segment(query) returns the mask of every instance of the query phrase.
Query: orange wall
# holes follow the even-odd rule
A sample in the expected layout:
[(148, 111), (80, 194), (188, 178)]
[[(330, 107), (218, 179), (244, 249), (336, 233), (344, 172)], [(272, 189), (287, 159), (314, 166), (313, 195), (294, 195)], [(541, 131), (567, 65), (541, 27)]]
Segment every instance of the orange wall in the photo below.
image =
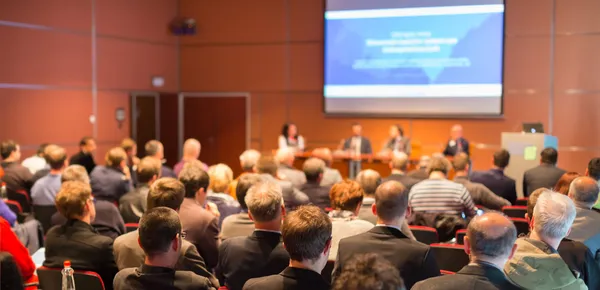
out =
[(600, 3), (596, 0), (507, 0), (506, 23), (505, 85), (504, 118), (489, 120), (373, 119), (328, 118), (322, 112), (322, 100), (323, 0), (265, 0), (257, 1), (235, 0), (179, 0), (181, 16), (194, 17), (198, 23), (198, 35), (181, 38), (181, 89), (185, 91), (213, 92), (218, 91), (251, 92), (252, 147), (262, 150), (273, 149), (282, 124), (287, 121), (294, 121), (311, 146), (337, 146), (340, 139), (349, 136), (351, 122), (361, 121), (366, 135), (371, 138), (377, 149), (384, 141), (389, 125), (400, 122), (412, 139), (421, 142), (426, 153), (437, 151), (445, 141), (452, 123), (462, 123), (467, 139), (486, 147), (474, 151), (473, 156), (476, 169), (489, 166), (490, 154), (500, 147), (500, 132), (518, 130), (521, 123), (541, 121), (549, 131), (559, 138), (561, 166), (571, 170), (583, 171), (589, 159), (600, 154), (600, 118), (596, 112), (600, 104), (600, 58), (597, 53), (600, 46), (600, 22), (596, 21)]
[[(177, 14), (177, 4), (171, 0), (93, 0), (89, 1), (73, 0), (30, 0), (24, 1), (0, 0), (0, 96), (0, 140), (14, 139), (22, 145), (25, 155), (29, 155), (41, 142), (54, 142), (66, 146), (70, 155), (76, 152), (79, 139), (85, 135), (94, 135), (99, 143), (96, 161), (101, 161), (107, 149), (120, 143), (121, 139), (130, 135), (129, 91), (151, 90), (151, 76), (158, 75), (165, 77), (165, 85), (160, 91), (178, 91), (177, 38), (168, 34), (167, 25)], [(119, 128), (114, 117), (114, 110), (121, 106), (127, 110), (127, 121)], [(89, 118), (94, 112), (96, 107), (96, 124), (90, 123)], [(91, 65), (95, 58), (97, 66)]]

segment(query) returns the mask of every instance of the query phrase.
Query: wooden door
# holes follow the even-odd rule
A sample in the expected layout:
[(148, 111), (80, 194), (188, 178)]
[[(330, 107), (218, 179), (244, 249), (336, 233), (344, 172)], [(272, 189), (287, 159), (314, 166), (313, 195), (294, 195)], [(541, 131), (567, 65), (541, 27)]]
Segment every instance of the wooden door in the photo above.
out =
[(138, 147), (137, 153), (138, 157), (142, 158), (145, 155), (144, 148), (145, 143), (149, 141), (160, 137), (157, 129), (158, 123), (158, 93), (132, 93), (131, 96), (132, 120), (131, 125), (132, 139), (135, 140)]

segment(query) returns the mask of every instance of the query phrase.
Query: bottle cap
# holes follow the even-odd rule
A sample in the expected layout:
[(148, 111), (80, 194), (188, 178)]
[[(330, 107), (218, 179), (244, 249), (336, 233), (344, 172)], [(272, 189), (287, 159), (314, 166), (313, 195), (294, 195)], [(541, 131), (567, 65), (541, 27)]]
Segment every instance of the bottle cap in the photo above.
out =
[(67, 261), (64, 261), (63, 266), (66, 267), (71, 267), (71, 262), (69, 260), (65, 260)]

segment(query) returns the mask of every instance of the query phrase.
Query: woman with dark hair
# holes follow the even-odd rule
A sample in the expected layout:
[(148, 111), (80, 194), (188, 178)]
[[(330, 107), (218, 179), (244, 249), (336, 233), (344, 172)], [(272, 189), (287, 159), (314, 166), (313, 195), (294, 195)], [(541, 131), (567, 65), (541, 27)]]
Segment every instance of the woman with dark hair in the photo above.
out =
[(569, 192), (570, 185), (574, 179), (581, 176), (579, 173), (575, 172), (568, 172), (563, 174), (556, 184), (553, 189), (556, 192), (566, 195), (568, 195), (568, 190)]
[(282, 129), (282, 132), (278, 140), (279, 145), (279, 149), (288, 148), (292, 148), (299, 152), (304, 151), (305, 147), (304, 138), (298, 134), (298, 130), (295, 124), (291, 123), (285, 123)]
[(389, 138), (386, 142), (382, 151), (384, 153), (396, 151), (399, 152), (403, 152), (410, 156), (411, 146), (410, 139), (404, 136), (404, 131), (400, 125), (391, 125), (389, 132)]

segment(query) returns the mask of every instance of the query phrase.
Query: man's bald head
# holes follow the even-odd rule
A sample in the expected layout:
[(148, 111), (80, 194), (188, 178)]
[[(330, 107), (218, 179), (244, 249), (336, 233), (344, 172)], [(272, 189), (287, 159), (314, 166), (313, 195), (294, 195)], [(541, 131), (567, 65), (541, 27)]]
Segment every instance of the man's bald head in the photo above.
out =
[(394, 152), (392, 156), (392, 159), (390, 164), (392, 169), (398, 169), (396, 170), (406, 171), (409, 162), (409, 158), (407, 154), (403, 152)]
[(183, 148), (183, 152), (184, 156), (195, 159), (198, 159), (199, 156), (201, 151), (201, 146), (200, 142), (196, 139), (190, 138), (185, 141)]
[(592, 178), (588, 177), (579, 177), (574, 179), (570, 186), (568, 195), (574, 202), (583, 206), (590, 208), (597, 202), (600, 189), (599, 188), (596, 180)]
[(356, 177), (356, 181), (362, 188), (367, 195), (373, 195), (382, 182), (381, 176), (378, 172), (371, 169), (362, 170)]
[(517, 237), (517, 230), (513, 223), (504, 214), (497, 212), (489, 212), (473, 218), (469, 224), (466, 237), (465, 244), (470, 252), (472, 259), (490, 258), (499, 258), (508, 259)]
[(408, 205), (408, 195), (409, 193), (405, 186), (396, 181), (387, 181), (379, 186), (375, 192), (376, 208), (378, 218), (386, 222), (391, 222), (398, 218), (405, 216)]

